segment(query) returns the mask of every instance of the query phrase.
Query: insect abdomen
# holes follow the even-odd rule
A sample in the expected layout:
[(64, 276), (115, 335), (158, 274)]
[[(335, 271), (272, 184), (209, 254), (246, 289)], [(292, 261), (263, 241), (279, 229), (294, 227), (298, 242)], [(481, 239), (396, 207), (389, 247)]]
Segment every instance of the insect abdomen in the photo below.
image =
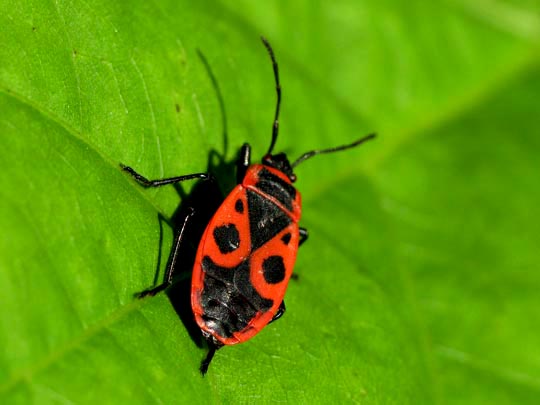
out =
[(233, 268), (221, 267), (215, 264), (209, 256), (205, 256), (202, 262), (202, 269), (204, 273), (204, 287), (200, 298), (201, 306), (205, 309), (202, 318), (210, 329), (225, 338), (231, 338), (234, 333), (244, 330), (252, 319), (259, 313), (267, 312), (274, 304), (273, 300), (262, 297), (254, 288), (250, 281), (250, 262), (249, 258)]

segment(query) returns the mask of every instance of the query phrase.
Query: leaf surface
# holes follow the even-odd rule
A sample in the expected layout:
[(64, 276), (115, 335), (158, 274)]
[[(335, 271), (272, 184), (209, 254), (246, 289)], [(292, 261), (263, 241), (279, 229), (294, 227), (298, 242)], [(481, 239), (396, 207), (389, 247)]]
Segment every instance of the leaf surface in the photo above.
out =
[[(540, 15), (535, 1), (410, 2), (296, 2), (287, 6), (244, 1), (228, 2), (19, 2), (1, 1), (0, 31), (5, 39), (0, 50), (0, 275), (2, 315), (0, 322), (0, 397), (3, 403), (109, 402), (320, 403), (536, 403), (540, 392), (540, 329), (535, 319), (539, 301), (538, 190), (537, 177), (540, 131), (538, 127)], [(121, 161), (152, 179), (204, 171), (219, 161), (217, 176), (225, 192), (235, 183), (231, 164), (244, 141), (252, 143), (255, 161), (267, 150), (275, 100), (271, 65), (258, 37), (261, 33), (270, 39), (278, 59), (284, 93), (278, 147), (294, 159), (307, 150), (346, 143), (374, 130), (380, 136), (357, 150), (316, 158), (297, 167), (298, 185), (304, 200), (302, 225), (310, 230), (310, 240), (300, 249), (296, 270), (300, 279), (289, 286), (286, 315), (247, 343), (219, 350), (205, 379), (197, 371), (204, 354), (165, 295), (138, 301), (132, 295), (153, 284), (157, 266), (164, 267), (171, 242), (171, 228), (157, 218), (172, 216), (181, 199), (172, 187), (145, 191), (120, 170)]]

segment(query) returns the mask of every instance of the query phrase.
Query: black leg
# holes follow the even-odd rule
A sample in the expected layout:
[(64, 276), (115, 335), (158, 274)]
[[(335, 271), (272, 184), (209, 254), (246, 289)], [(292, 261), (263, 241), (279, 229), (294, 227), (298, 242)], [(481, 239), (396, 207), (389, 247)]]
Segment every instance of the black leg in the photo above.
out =
[(156, 187), (160, 187), (165, 185), (172, 184), (180, 182), (187, 180), (196, 179), (209, 180), (213, 180), (213, 176), (209, 173), (198, 173), (175, 177), (162, 179), (150, 180), (146, 178), (138, 173), (133, 169), (131, 167), (120, 164), (121, 168), (128, 173), (140, 184), (145, 188)]
[(269, 323), (271, 323), (277, 320), (282, 317), (286, 310), (286, 307), (284, 302), (283, 300), (278, 309), (278, 310), (272, 319)]
[(137, 298), (143, 298), (149, 295), (153, 296), (160, 292), (164, 290), (172, 283), (180, 246), (188, 222), (194, 214), (194, 209), (191, 210), (184, 219), (182, 226), (180, 230), (175, 236), (173, 244), (173, 249), (170, 256), (165, 273), (165, 281), (161, 284), (151, 289), (145, 290), (137, 294)]
[(299, 246), (300, 246), (307, 240), (309, 235), (307, 229), (305, 228), (300, 227), (299, 230), (299, 236), (300, 234), (299, 242)]
[(245, 176), (247, 170), (250, 165), (251, 153), (251, 148), (249, 144), (245, 143), (241, 148), (237, 164), (237, 184), (241, 184)]
[(207, 373), (208, 369), (209, 366), (214, 356), (216, 351), (224, 345), (215, 342), (211, 339), (207, 339), (208, 346), (209, 350), (205, 359), (201, 362), (200, 371), (203, 376)]

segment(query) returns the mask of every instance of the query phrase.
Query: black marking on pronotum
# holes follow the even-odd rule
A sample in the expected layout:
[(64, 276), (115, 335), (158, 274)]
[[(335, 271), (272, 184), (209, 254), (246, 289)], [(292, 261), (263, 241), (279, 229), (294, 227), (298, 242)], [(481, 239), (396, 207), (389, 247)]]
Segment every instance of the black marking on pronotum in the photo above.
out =
[(243, 202), (240, 198), (236, 200), (235, 205), (235, 211), (241, 214), (244, 212), (244, 206)]
[(255, 186), (265, 193), (277, 199), (281, 203), (290, 211), (292, 210), (292, 204), (296, 196), (296, 189), (291, 185), (272, 173), (268, 170), (263, 168), (259, 173), (259, 179)]
[(257, 292), (250, 281), (250, 262), (247, 260), (232, 268), (223, 267), (215, 264), (209, 256), (205, 256), (202, 261), (202, 268), (205, 274), (204, 281), (204, 288), (200, 298), (202, 306), (205, 310), (203, 318), (210, 328), (225, 337), (231, 337), (233, 333), (243, 330), (258, 312), (266, 312), (273, 306), (273, 300), (264, 298)]
[(291, 234), (289, 233), (285, 233), (287, 234), (283, 235), (281, 239), (284, 244), (287, 245), (288, 245), (291, 239)]
[(251, 250), (254, 251), (271, 239), (292, 222), (291, 218), (285, 214), (286, 213), (270, 200), (247, 188), (247, 196), (250, 228), (251, 244)]
[(236, 250), (240, 245), (240, 236), (239, 232), (237, 228), (234, 224), (227, 224), (215, 228), (213, 232), (213, 236), (216, 243), (219, 249), (222, 254), (230, 253)]
[(286, 271), (282, 256), (274, 255), (267, 258), (263, 260), (263, 274), (265, 279), (267, 283), (272, 284), (278, 284), (284, 280)]

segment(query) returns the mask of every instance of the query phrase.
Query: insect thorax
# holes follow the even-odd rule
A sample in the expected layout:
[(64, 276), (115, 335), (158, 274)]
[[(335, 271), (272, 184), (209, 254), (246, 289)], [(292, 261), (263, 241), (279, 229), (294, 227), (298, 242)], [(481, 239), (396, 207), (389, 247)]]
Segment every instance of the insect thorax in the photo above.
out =
[(250, 166), (242, 183), (244, 187), (253, 190), (277, 204), (292, 217), (296, 223), (300, 218), (301, 210), (301, 198), (298, 192), (287, 175), (275, 168), (261, 164)]

